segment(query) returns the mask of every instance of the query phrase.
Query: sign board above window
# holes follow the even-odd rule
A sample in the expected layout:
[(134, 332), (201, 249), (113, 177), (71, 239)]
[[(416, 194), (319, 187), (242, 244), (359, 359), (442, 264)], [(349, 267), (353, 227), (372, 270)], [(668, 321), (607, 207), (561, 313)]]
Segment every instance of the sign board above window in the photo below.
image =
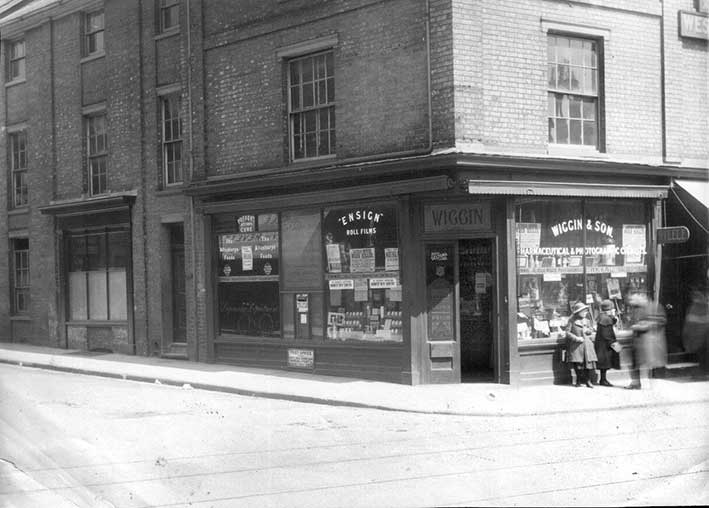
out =
[(680, 22), (680, 36), (684, 37), (709, 40), (709, 15), (692, 12), (681, 11), (679, 12)]

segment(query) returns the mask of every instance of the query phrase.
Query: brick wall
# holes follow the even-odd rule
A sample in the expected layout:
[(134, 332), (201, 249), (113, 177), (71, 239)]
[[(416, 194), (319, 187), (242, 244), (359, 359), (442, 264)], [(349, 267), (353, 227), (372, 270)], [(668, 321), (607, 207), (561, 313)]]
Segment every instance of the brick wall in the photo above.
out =
[(661, 162), (662, 148), (660, 46), (660, 13), (657, 6), (634, 2), (616, 10), (612, 2), (565, 2), (538, 0), (486, 2), (454, 1), (453, 11), (460, 22), (454, 20), (456, 139), (459, 144), (482, 143), (477, 149), (493, 152), (516, 152), (543, 155), (547, 154), (546, 35), (542, 27), (542, 20), (567, 24), (573, 32), (576, 24), (581, 35), (587, 26), (605, 31), (610, 34), (604, 44), (604, 84), (606, 152), (614, 158), (639, 162)]
[[(334, 49), (337, 135), (337, 157), (343, 158), (421, 148), (428, 144), (426, 42), (424, 3), (398, 0), (385, 2), (327, 2), (328, 11), (320, 12), (316, 6), (289, 17), (278, 16), (239, 30), (208, 36), (205, 56), (207, 163), (209, 174), (226, 174), (258, 168), (278, 167), (287, 163), (287, 123), (284, 90), (284, 62), (276, 57), (277, 48), (333, 34), (337, 35), (338, 41)], [(218, 23), (211, 18), (229, 19), (219, 2), (205, 1), (205, 27), (213, 29)]]

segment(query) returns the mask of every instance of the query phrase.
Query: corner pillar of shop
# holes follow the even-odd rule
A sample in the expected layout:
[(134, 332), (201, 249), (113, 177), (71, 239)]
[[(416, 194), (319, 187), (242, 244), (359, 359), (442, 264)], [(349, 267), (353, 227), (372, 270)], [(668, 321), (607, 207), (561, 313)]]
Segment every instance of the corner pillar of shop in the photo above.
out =
[(503, 296), (507, 315), (503, 315), (505, 322), (500, 333), (500, 346), (502, 350), (501, 358), (503, 363), (501, 367), (500, 382), (509, 384), (516, 387), (520, 385), (520, 364), (516, 328), (517, 304), (516, 297), (517, 293), (516, 282), (516, 263), (515, 244), (516, 240), (515, 233), (516, 229), (515, 220), (515, 202), (514, 197), (507, 197), (505, 202), (506, 208), (506, 228), (505, 243), (506, 265), (507, 269), (504, 275), (506, 292)]

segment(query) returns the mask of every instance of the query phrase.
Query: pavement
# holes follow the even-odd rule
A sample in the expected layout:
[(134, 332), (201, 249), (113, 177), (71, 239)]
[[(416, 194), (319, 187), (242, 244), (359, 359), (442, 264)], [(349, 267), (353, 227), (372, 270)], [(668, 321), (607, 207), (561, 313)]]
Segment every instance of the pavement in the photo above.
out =
[(271, 370), (168, 359), (45, 347), (14, 343), (0, 343), (0, 362), (30, 368), (39, 368), (175, 386), (184, 389), (214, 390), (242, 395), (323, 404), (431, 414), (482, 416), (522, 416), (561, 413), (585, 412), (695, 403), (705, 403), (709, 409), (709, 376), (643, 379), (643, 390), (624, 390), (630, 379), (613, 378), (614, 387), (597, 386), (593, 389), (563, 385), (514, 386), (488, 383), (429, 385), (410, 386), (391, 383), (319, 375), (287, 370)]

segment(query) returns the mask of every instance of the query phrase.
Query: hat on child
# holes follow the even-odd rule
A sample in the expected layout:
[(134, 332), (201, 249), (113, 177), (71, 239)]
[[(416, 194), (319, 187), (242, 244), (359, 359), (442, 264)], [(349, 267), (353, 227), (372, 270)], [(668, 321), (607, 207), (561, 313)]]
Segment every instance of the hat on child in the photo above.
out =
[(614, 305), (612, 301), (607, 299), (602, 301), (600, 306), (602, 311), (608, 311), (613, 309)]
[(572, 311), (572, 315), (575, 314), (579, 313), (584, 310), (588, 309), (588, 306), (581, 302), (578, 302), (573, 306)]

